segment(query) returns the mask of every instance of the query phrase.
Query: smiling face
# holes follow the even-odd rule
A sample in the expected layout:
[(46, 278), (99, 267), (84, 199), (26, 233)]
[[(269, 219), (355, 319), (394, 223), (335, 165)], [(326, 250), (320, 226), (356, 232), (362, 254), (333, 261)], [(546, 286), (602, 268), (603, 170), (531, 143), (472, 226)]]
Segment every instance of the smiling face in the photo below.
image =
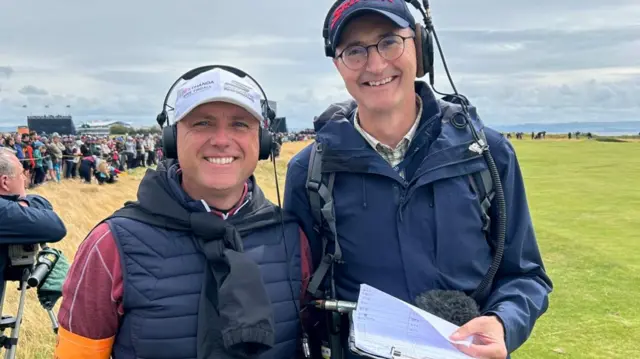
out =
[[(356, 100), (359, 106), (370, 111), (389, 112), (402, 105), (408, 98), (415, 99), (414, 81), (416, 77), (416, 53), (415, 42), (411, 39), (406, 39), (404, 43), (404, 49), (402, 53), (397, 59), (390, 61), (385, 59), (372, 47), (368, 49), (368, 56), (366, 64), (359, 69), (355, 70), (348, 68), (340, 58), (334, 59), (334, 63), (340, 74), (350, 95)], [(401, 29), (385, 17), (375, 14), (367, 14), (354, 19), (347, 24), (336, 49), (336, 54), (340, 54), (351, 45), (358, 45), (367, 46), (375, 44), (386, 36), (395, 34), (405, 37), (413, 35), (413, 31), (409, 28)]]
[(218, 196), (243, 190), (245, 182), (254, 171), (257, 165), (259, 152), (259, 121), (247, 111), (241, 107), (223, 102), (214, 102), (198, 106), (185, 117), (177, 123), (177, 152), (183, 178), (183, 188), (195, 199), (203, 198), (213, 195)]

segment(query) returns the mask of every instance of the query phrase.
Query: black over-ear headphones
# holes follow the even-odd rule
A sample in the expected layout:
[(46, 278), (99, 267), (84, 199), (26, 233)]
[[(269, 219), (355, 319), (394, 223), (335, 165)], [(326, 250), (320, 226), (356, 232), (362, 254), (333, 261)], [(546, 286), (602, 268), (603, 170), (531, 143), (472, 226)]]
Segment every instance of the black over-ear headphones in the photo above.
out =
[[(416, 76), (420, 78), (428, 73), (431, 85), (434, 83), (434, 51), (432, 31), (432, 25), (428, 1), (425, 1), (425, 11), (417, 0), (404, 0), (411, 4), (422, 13), (424, 17), (425, 25), (416, 22), (416, 35), (415, 42), (416, 46), (417, 68)], [(323, 32), (325, 55), (334, 58), (335, 54), (332, 48), (333, 44), (329, 38), (329, 26), (330, 18), (334, 12), (345, 0), (337, 0), (332, 6), (328, 12), (323, 25)]]
[[(242, 78), (247, 77), (251, 79), (257, 86), (263, 95), (264, 103), (262, 107), (263, 113), (266, 122), (264, 130), (262, 124), (259, 127), (259, 160), (266, 160), (272, 155), (275, 145), (269, 127), (273, 122), (276, 115), (274, 111), (270, 108), (266, 94), (261, 86), (255, 79), (245, 72), (232, 66), (222, 65), (206, 65), (188, 71), (178, 78), (170, 88), (165, 97), (161, 113), (157, 114), (157, 122), (163, 130), (162, 137), (163, 155), (168, 158), (177, 159), (177, 128), (175, 123), (171, 124), (168, 123), (168, 116), (166, 111), (168, 99), (174, 88), (181, 79), (187, 81), (200, 74), (211, 70), (215, 68), (219, 68), (232, 73)], [(165, 122), (168, 124), (164, 127)]]

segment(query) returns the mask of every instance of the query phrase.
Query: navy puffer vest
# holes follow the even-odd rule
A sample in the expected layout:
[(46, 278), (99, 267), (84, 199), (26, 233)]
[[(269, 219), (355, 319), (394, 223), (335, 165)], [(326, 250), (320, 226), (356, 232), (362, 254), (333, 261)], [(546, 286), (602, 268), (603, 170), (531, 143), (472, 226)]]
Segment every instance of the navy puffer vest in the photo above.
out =
[[(204, 255), (199, 252), (195, 239), (183, 232), (165, 230), (125, 218), (112, 218), (108, 221), (120, 252), (124, 283), (123, 301), (125, 314), (113, 347), (113, 359), (141, 358), (150, 359), (197, 359), (197, 347), (198, 307), (206, 263)], [(278, 224), (255, 230), (242, 237), (246, 254), (259, 265), (269, 297), (274, 307), (276, 337), (274, 347), (262, 355), (259, 359), (294, 358), (299, 334), (298, 310), (301, 285), (300, 235), (298, 226), (293, 223), (285, 223), (286, 247), (282, 237), (282, 227)]]

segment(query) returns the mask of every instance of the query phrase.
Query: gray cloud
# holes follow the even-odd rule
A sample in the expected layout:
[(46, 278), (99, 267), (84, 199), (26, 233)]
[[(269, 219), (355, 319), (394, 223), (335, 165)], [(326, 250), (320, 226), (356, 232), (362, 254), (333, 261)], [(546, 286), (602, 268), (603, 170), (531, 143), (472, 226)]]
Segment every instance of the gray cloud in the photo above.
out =
[(447, 62), (460, 71), (470, 73), (497, 73), (548, 72), (571, 70), (637, 66), (640, 55), (640, 23), (639, 25), (602, 29), (586, 29), (572, 30), (560, 29), (510, 30), (502, 31), (480, 30), (446, 31), (440, 36), (445, 44)]
[(3, 83), (2, 80), (5, 80), (10, 78), (14, 71), (12, 67), (6, 66), (0, 66), (0, 92), (2, 92), (2, 87)]
[[(324, 57), (320, 27), (332, 0), (312, 1), (285, 0), (280, 2), (243, 0), (230, 2), (190, 1), (188, 6), (179, 2), (142, 0), (89, 3), (78, 0), (43, 3), (25, 0), (0, 3), (0, 40), (3, 44), (0, 62), (0, 83), (2, 87), (0, 123), (20, 124), (28, 113), (42, 113), (46, 104), (52, 104), (49, 111), (72, 112), (77, 122), (108, 118), (130, 121), (143, 125), (154, 124), (166, 92), (175, 79), (190, 68), (211, 63), (234, 65), (246, 71), (258, 80), (272, 100), (278, 101), (278, 111), (292, 127), (309, 127), (313, 117), (333, 102), (347, 98), (348, 94), (330, 59)], [(471, 98), (487, 121), (493, 123), (538, 122), (554, 119), (558, 121), (632, 119), (640, 108), (638, 101), (640, 67), (635, 59), (640, 58), (640, 4), (635, 0), (611, 0), (604, 2), (593, 0), (541, 0), (534, 2), (449, 0), (445, 2), (431, 2), (434, 21), (457, 87)], [(438, 56), (436, 62), (436, 88), (441, 91), (451, 91)], [(37, 95), (23, 91), (29, 85), (49, 93)]]
[(45, 90), (32, 85), (27, 85), (20, 89), (18, 92), (23, 95), (28, 96), (32, 95), (35, 96), (41, 96), (48, 95), (48, 91)]
[(12, 67), (8, 66), (0, 66), (0, 74), (4, 76), (3, 77), (8, 79), (13, 73), (14, 71)]

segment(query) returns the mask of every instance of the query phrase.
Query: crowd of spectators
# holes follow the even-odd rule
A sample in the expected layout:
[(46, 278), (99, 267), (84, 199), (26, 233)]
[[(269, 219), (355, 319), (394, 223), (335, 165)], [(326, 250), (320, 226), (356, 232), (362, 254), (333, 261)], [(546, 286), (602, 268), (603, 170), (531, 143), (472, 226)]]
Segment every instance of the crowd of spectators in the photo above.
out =
[(52, 135), (32, 133), (5, 133), (0, 139), (0, 146), (11, 149), (22, 163), (26, 175), (29, 181), (29, 189), (50, 182), (58, 183), (66, 179), (78, 179), (86, 183), (94, 182), (101, 184), (115, 183), (122, 172), (138, 167), (155, 166), (162, 156), (160, 137), (158, 135), (112, 136), (86, 136), (60, 135), (54, 132)]

